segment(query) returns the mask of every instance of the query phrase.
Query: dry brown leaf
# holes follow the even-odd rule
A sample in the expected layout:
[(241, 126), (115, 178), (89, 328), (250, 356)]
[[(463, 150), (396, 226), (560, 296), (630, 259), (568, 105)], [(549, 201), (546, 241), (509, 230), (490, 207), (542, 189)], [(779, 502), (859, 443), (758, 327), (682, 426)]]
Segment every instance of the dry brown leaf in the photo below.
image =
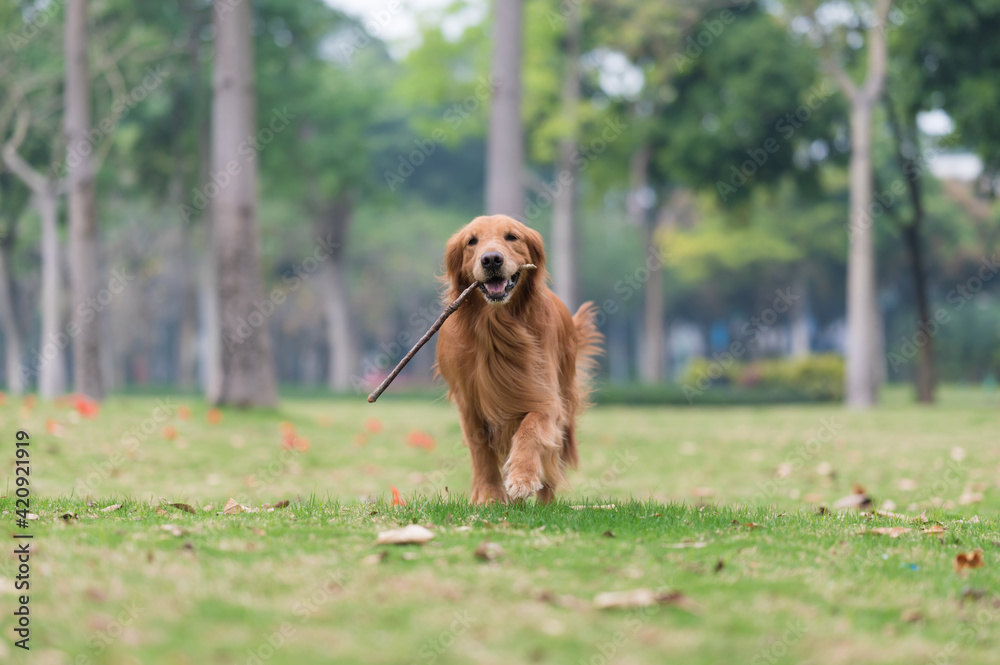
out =
[(284, 508), (288, 507), (290, 503), (289, 500), (282, 500), (277, 502), (272, 506), (276, 509)]
[(113, 504), (101, 509), (101, 512), (111, 512), (117, 510), (121, 507), (121, 504)]
[(863, 530), (860, 534), (871, 533), (881, 535), (887, 535), (892, 538), (896, 538), (905, 533), (912, 531), (911, 527), (905, 527), (898, 526), (894, 527), (878, 527), (867, 530)]
[(854, 509), (863, 510), (871, 508), (873, 504), (871, 498), (860, 485), (855, 484), (853, 488), (852, 494), (845, 496), (834, 503), (834, 508), (839, 509)]
[(478, 546), (474, 552), (475, 557), (482, 560), (489, 561), (495, 560), (503, 555), (503, 548), (498, 544), (493, 542), (485, 541)]
[(943, 534), (945, 530), (943, 526), (939, 524), (935, 524), (922, 530), (922, 534), (935, 535)]
[(901, 613), (900, 620), (907, 623), (913, 623), (921, 620), (923, 616), (919, 609), (913, 608), (908, 608)]
[(984, 567), (983, 550), (978, 548), (971, 552), (964, 552), (957, 554), (954, 560), (954, 567), (956, 572), (961, 573), (968, 569), (972, 569)]
[(652, 605), (670, 603), (686, 606), (686, 610), (694, 605), (682, 594), (675, 591), (655, 591), (645, 588), (626, 591), (603, 592), (597, 595), (594, 600), (594, 608), (599, 609), (627, 609), (652, 606)]
[(410, 524), (403, 528), (386, 531), (378, 534), (375, 544), (422, 544), (427, 542), (434, 538), (434, 534), (428, 529), (420, 525), (414, 524)]
[(187, 504), (183, 503), (170, 503), (167, 505), (192, 514), (197, 514), (197, 512), (194, 508)]
[(985, 495), (981, 492), (977, 492), (965, 490), (960, 497), (958, 501), (959, 505), (967, 505), (983, 501)]
[(380, 563), (385, 560), (388, 556), (388, 552), (384, 550), (367, 556), (362, 559), (362, 565), (376, 565)]
[(165, 510), (161, 508), (157, 508), (155, 513), (159, 516), (164, 516), (169, 515), (168, 511)]
[(239, 514), (244, 512), (244, 507), (237, 502), (234, 498), (230, 498), (225, 505), (223, 511), (225, 515), (232, 515)]
[(175, 537), (179, 537), (183, 535), (183, 531), (177, 526), (172, 524), (166, 524), (159, 527), (163, 530), (166, 531)]

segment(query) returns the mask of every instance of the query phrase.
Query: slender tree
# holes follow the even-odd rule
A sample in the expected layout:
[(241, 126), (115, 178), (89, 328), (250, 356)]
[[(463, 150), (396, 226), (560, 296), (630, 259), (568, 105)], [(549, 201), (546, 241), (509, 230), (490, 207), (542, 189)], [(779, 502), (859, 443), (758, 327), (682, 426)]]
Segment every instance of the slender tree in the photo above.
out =
[(215, 0), (214, 7), (215, 44), (212, 120), (212, 170), (214, 174), (228, 174), (228, 179), (219, 180), (213, 203), (213, 243), (216, 262), (221, 338), (221, 383), (218, 394), (211, 397), (212, 402), (241, 406), (273, 406), (277, 401), (275, 372), (267, 320), (274, 307), (262, 307), (259, 235), (257, 216), (257, 160), (243, 158), (239, 149), (248, 136), (256, 135), (253, 45), (251, 34), (252, 7), (249, 1), (232, 3), (227, 0)]
[(523, 14), (522, 0), (496, 0), (494, 4), (493, 55), (492, 74), (495, 87), (492, 99), (487, 144), (486, 175), (486, 214), (506, 214), (522, 220), (524, 213), (523, 169), (524, 165), (524, 140), (521, 113), (521, 77)]
[[(851, 144), (848, 233), (850, 238), (847, 273), (847, 353), (845, 379), (845, 400), (852, 408), (868, 408), (876, 403), (878, 390), (883, 374), (879, 338), (882, 332), (877, 301), (874, 218), (871, 212), (873, 191), (872, 142), (873, 114), (882, 94), (886, 80), (888, 51), (885, 29), (892, 0), (875, 0), (873, 24), (868, 27), (867, 74), (862, 84), (854, 83), (829, 40), (824, 40), (826, 68), (834, 77), (850, 108), (850, 128)], [(827, 32), (819, 25), (818, 33), (825, 36)]]
[(74, 384), (76, 391), (98, 400), (103, 399), (105, 391), (100, 362), (100, 320), (97, 307), (93, 305), (98, 294), (98, 233), (95, 191), (95, 166), (88, 134), (91, 124), (91, 107), (88, 51), (87, 0), (68, 0), (66, 11), (65, 36), (65, 105), (64, 126), (67, 145), (67, 175), (69, 194), (69, 261), (72, 280), (72, 324)]
[(552, 226), (552, 271), (554, 290), (563, 302), (572, 310), (579, 304), (577, 265), (578, 240), (577, 235), (577, 180), (580, 174), (575, 157), (578, 149), (577, 139), (578, 115), (581, 82), (580, 63), (581, 18), (579, 4), (571, 1), (567, 9), (564, 42), (565, 64), (561, 97), (561, 113), (565, 135), (559, 140), (555, 184), (557, 191), (553, 203)]

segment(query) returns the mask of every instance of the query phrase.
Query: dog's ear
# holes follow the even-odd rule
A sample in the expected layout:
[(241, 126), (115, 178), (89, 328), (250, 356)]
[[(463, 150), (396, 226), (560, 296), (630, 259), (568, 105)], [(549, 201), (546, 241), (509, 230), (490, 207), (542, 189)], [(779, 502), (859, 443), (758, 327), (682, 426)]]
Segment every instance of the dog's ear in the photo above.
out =
[(460, 291), (466, 286), (466, 277), (462, 274), (462, 270), (464, 258), (464, 252), (467, 242), (463, 233), (459, 232), (452, 236), (446, 245), (445, 256), (445, 281), (453, 288)]
[(529, 251), (531, 261), (537, 268), (540, 275), (545, 266), (545, 256), (544, 243), (541, 234), (529, 227), (525, 227), (524, 239)]

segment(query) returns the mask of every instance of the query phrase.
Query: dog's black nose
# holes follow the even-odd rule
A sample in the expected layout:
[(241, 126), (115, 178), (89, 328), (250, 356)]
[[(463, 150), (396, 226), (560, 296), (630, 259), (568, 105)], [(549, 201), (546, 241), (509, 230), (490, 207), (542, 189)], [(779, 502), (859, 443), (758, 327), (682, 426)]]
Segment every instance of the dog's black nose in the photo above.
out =
[(491, 269), (496, 269), (503, 265), (504, 261), (503, 255), (499, 252), (494, 251), (486, 253), (481, 257), (481, 264), (484, 268)]

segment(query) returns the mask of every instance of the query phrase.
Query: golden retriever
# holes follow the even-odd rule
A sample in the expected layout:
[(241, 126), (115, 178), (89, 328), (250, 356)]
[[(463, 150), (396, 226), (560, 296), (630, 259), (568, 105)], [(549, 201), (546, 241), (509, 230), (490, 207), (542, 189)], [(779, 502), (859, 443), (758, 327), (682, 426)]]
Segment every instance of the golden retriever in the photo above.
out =
[[(480, 281), (479, 294), (473, 292), (441, 328), (437, 348), (437, 370), (449, 385), (449, 396), (458, 408), (465, 442), (472, 456), (472, 503), (517, 501), (537, 493), (537, 501), (549, 502), (564, 479), (564, 467), (578, 465), (575, 420), (587, 398), (590, 378), (602, 338), (594, 322), (595, 306), (587, 302), (572, 316), (564, 303), (548, 288), (543, 241), (539, 233), (506, 215), (480, 216), (456, 233), (447, 244), (445, 256), (446, 301), (451, 302), (475, 281)], [(537, 269), (521, 269), (525, 264), (534, 264)]]

